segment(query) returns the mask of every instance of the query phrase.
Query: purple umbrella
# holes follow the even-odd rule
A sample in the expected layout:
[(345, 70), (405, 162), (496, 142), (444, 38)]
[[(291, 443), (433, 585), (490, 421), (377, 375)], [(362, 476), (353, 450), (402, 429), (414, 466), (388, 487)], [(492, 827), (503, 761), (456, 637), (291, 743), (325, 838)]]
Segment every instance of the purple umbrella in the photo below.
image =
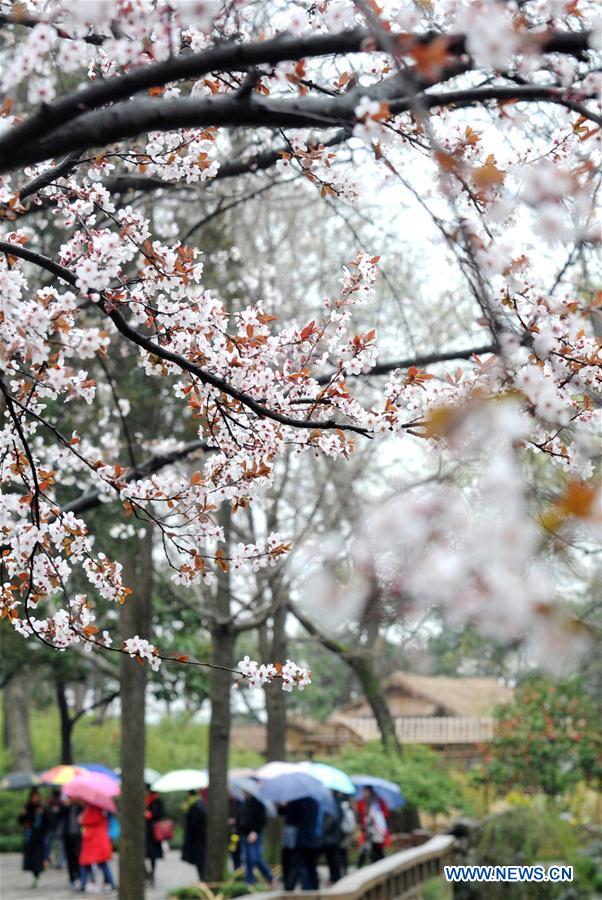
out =
[(117, 782), (120, 782), (120, 776), (116, 774), (113, 770), (101, 764), (93, 764), (95, 763), (87, 764), (82, 763), (78, 766), (89, 771), (103, 774)]

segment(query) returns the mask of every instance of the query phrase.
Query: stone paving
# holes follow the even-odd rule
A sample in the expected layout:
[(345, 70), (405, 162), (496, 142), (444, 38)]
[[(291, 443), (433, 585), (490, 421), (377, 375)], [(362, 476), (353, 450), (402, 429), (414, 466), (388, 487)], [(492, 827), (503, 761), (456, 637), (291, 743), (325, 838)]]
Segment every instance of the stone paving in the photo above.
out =
[[(65, 900), (72, 900), (81, 895), (70, 890), (66, 883), (66, 871), (50, 869), (43, 873), (36, 889), (32, 889), (30, 873), (21, 871), (22, 858), (20, 854), (0, 854), (0, 900)], [(157, 862), (157, 883), (155, 887), (146, 889), (146, 900), (166, 900), (169, 890), (194, 884), (196, 880), (196, 872), (194, 867), (182, 862), (178, 851), (169, 851), (164, 859)], [(118, 857), (114, 856), (111, 865), (115, 876), (118, 871)], [(116, 898), (116, 893), (106, 895), (100, 894), (91, 896), (104, 896)]]

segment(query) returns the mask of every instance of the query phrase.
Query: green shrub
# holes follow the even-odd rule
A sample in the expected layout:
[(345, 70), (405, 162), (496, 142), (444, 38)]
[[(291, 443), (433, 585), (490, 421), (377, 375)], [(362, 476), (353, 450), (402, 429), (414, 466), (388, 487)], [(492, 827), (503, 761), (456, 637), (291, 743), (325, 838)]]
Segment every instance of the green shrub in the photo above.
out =
[(11, 838), (16, 836), (20, 847), (21, 839), (21, 828), (18, 822), (18, 818), (25, 804), (29, 791), (4, 791), (0, 792), (0, 837), (4, 837)]
[(23, 840), (20, 834), (17, 833), (12, 835), (2, 834), (0, 836), (0, 853), (8, 853), (21, 852), (23, 845)]
[(420, 888), (420, 894), (421, 900), (449, 900), (452, 896), (452, 887), (440, 878), (432, 878), (423, 883)]
[(479, 833), (476, 848), (480, 863), (496, 865), (515, 864), (530, 864), (542, 861), (564, 859), (575, 852), (577, 844), (575, 832), (568, 823), (535, 807), (521, 806), (492, 817), (485, 822)]
[[(596, 867), (594, 861), (579, 849), (579, 834), (570, 824), (554, 815), (550, 807), (533, 805), (516, 807), (504, 813), (492, 817), (484, 823), (477, 835), (470, 863), (480, 865), (530, 865), (534, 863), (572, 865), (574, 870), (574, 879), (571, 884), (531, 883), (510, 884), (504, 883), (470, 884), (470, 897), (479, 900), (554, 900), (558, 898), (590, 898), (593, 894), (593, 887), (596, 876)], [(464, 896), (459, 889), (458, 897)]]
[(472, 812), (470, 802), (458, 783), (448, 774), (441, 756), (425, 747), (413, 747), (405, 749), (402, 755), (384, 750), (380, 744), (373, 743), (361, 748), (349, 748), (333, 759), (325, 760), (351, 774), (367, 774), (382, 777), (397, 784), (408, 803), (429, 814), (446, 813), (453, 809), (458, 809), (467, 814)]

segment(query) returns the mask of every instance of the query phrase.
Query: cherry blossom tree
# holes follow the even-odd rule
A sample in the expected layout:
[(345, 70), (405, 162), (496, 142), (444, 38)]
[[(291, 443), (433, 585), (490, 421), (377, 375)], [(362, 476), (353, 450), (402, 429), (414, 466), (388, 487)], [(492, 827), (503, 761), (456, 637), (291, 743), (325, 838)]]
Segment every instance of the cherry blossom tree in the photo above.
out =
[[(600, 505), (595, 469), (600, 383), (599, 296), (588, 283), (600, 234), (595, 218), (599, 185), (600, 85), (596, 5), (585, 0), (411, 4), (402, 0), (379, 7), (369, 0), (258, 4), (252, 2), (121, 0), (1, 1), (3, 103), (0, 109), (0, 352), (2, 363), (2, 616), (22, 637), (55, 647), (124, 654), (156, 670), (163, 660), (190, 666), (204, 663), (133, 633), (114, 646), (110, 631), (97, 615), (97, 600), (123, 605), (130, 595), (122, 560), (99, 551), (82, 515), (101, 502), (120, 503), (125, 526), (139, 520), (152, 530), (176, 585), (216, 585), (224, 575), (274, 566), (290, 552), (289, 535), (272, 533), (232, 548), (221, 523), (265, 494), (284, 451), (322, 455), (342, 466), (360, 441), (421, 447), (432, 472), (451, 465), (463, 477), (406, 490), (370, 516), (350, 544), (347, 585), (336, 581), (329, 543), (312, 554), (313, 599), (345, 617), (384, 591), (389, 601), (416, 610), (434, 605), (502, 640), (527, 640), (534, 660), (556, 660), (592, 637), (559, 602), (553, 569), (560, 554), (579, 564), (591, 548)], [(376, 315), (374, 293), (384, 246), (358, 250), (315, 315), (282, 322), (276, 290), (234, 309), (204, 282), (204, 270), (221, 262), (191, 243), (194, 222), (181, 232), (173, 207), (228, 180), (246, 178), (256, 193), (272, 178), (301, 181), (333, 205), (360, 205), (367, 195), (402, 192), (433, 225), (472, 313), (463, 344), (380, 361), (377, 327), (356, 327), (364, 312)], [(122, 401), (106, 413), (91, 365), (111, 353), (121, 361), (117, 382), (134, 368), (161, 388), (197, 431), (193, 442), (160, 433), (149, 456), (134, 464), (115, 435), (127, 411)], [(234, 676), (258, 686), (277, 679), (285, 690), (306, 687), (311, 675), (291, 660), (241, 660)], [(537, 455), (561, 473), (554, 494), (538, 504), (528, 477), (528, 460)], [(105, 442), (69, 426), (73, 408), (107, 418)], [(203, 448), (208, 451), (192, 475), (174, 464)], [(74, 485), (80, 493), (62, 503), (63, 486)]]

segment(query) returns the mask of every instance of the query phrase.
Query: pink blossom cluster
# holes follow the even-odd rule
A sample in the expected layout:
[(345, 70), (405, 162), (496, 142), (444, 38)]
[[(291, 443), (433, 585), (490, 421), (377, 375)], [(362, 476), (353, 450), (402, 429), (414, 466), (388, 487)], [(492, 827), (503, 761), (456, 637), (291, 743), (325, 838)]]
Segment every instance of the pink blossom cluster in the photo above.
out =
[[(558, 600), (553, 570), (543, 554), (544, 534), (531, 517), (528, 495), (515, 448), (528, 434), (529, 420), (516, 402), (509, 401), (450, 408), (445, 441), (447, 449), (439, 465), (459, 460), (472, 471), (470, 487), (449, 483), (409, 487), (367, 516), (355, 535), (349, 552), (353, 568), (350, 582), (341, 585), (333, 574), (333, 562), (342, 549), (335, 543), (322, 541), (322, 551), (311, 548), (309, 575), (302, 576), (305, 605), (334, 631), (351, 615), (358, 618), (375, 591), (397, 600), (402, 617), (409, 620), (437, 607), (444, 610), (450, 622), (472, 624), (485, 635), (502, 643), (525, 642), (527, 655), (541, 666), (553, 669), (576, 659), (588, 643), (583, 633), (564, 628), (562, 607)], [(573, 530), (582, 529), (584, 522), (577, 517)], [(549, 657), (550, 646), (556, 646), (555, 656)], [(601, 494), (592, 504), (599, 507)], [(588, 526), (595, 532), (593, 520)]]
[(123, 643), (123, 649), (130, 657), (139, 659), (143, 661), (147, 661), (153, 671), (158, 671), (161, 664), (161, 660), (155, 647), (147, 640), (136, 636), (126, 639)]
[(275, 665), (271, 663), (259, 665), (247, 655), (237, 663), (237, 670), (252, 688), (260, 688), (267, 684), (272, 683), (275, 678), (281, 678), (283, 691), (292, 692), (295, 687), (301, 691), (311, 683), (311, 671), (287, 659), (284, 665)]

